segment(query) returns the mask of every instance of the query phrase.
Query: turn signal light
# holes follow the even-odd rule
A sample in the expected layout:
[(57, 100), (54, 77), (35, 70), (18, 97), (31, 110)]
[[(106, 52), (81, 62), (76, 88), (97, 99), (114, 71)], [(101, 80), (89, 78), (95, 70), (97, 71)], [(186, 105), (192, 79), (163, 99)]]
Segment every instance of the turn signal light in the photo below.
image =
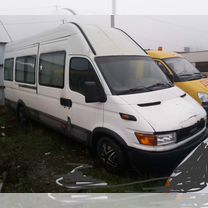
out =
[(121, 118), (125, 120), (133, 121), (137, 121), (136, 117), (132, 115), (121, 113), (119, 113)]
[(140, 143), (141, 144), (151, 146), (157, 146), (157, 137), (155, 135), (151, 135), (139, 133), (135, 133), (135, 134), (137, 138)]

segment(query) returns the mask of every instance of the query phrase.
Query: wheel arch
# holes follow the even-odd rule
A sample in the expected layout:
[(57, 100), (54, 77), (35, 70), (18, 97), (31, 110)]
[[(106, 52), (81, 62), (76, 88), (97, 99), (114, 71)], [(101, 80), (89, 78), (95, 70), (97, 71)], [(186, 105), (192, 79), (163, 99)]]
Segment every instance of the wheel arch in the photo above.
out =
[(19, 107), (22, 106), (25, 108), (26, 108), (26, 106), (24, 102), (25, 101), (22, 101), (21, 99), (17, 101), (16, 111), (17, 110), (18, 112)]
[(23, 100), (18, 100), (17, 103), (17, 109), (21, 106), (27, 107), (26, 106)]
[(89, 145), (92, 150), (95, 150), (96, 144), (99, 138), (104, 137), (102, 136), (107, 136), (111, 138), (117, 143), (123, 147), (126, 147), (127, 145), (127, 144), (122, 137), (115, 132), (109, 129), (101, 127), (96, 127), (98, 128), (95, 128), (91, 134), (89, 142)]

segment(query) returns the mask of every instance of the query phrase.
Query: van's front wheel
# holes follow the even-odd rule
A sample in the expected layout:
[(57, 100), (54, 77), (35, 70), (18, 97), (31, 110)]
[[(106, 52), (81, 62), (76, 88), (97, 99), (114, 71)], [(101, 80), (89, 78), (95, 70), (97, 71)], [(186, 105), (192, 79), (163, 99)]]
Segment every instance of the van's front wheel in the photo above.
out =
[(125, 154), (123, 148), (112, 139), (108, 137), (101, 137), (97, 143), (97, 154), (102, 164), (106, 169), (108, 171), (113, 173), (117, 173), (124, 172), (125, 167), (126, 165), (126, 161)]

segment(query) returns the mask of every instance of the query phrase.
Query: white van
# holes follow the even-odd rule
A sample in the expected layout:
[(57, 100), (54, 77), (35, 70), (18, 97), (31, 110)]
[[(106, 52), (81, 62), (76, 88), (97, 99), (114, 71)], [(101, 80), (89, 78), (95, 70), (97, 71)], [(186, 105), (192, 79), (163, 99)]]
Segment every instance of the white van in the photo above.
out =
[(153, 61), (137, 43), (123, 31), (115, 28), (100, 28), (96, 26), (80, 26), (75, 23), (69, 23), (37, 36), (19, 42), (8, 44), (6, 48), (4, 67), (5, 93), (6, 103), (16, 109), (20, 120), (24, 121), (27, 116), (42, 122), (63, 133), (72, 136), (91, 147), (97, 154), (104, 166), (111, 171), (120, 171), (128, 161), (132, 162), (147, 163), (148, 159), (152, 160), (160, 157), (160, 162), (168, 158), (173, 160), (176, 155), (187, 153), (207, 137), (206, 120), (206, 113), (202, 107), (188, 95), (171, 83)]

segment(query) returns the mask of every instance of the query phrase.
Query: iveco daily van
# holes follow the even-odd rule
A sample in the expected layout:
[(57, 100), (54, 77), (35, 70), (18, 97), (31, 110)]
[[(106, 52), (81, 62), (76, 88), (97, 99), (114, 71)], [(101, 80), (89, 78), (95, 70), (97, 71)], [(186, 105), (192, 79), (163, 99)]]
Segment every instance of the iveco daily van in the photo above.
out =
[(6, 103), (17, 110), (19, 119), (23, 121), (28, 116), (49, 126), (75, 138), (91, 147), (97, 154), (103, 165), (110, 171), (120, 171), (128, 161), (146, 163), (148, 159), (154, 159), (158, 157), (162, 160), (168, 158), (174, 159), (178, 154), (188, 152), (207, 137), (206, 122), (206, 112), (195, 100), (178, 88), (174, 86), (154, 62), (136, 42), (123, 31), (113, 28), (101, 28), (97, 26), (81, 26), (75, 23), (69, 23), (39, 35), (19, 42), (8, 44), (6, 50), (4, 66), (5, 93)]
[(208, 79), (203, 76), (198, 69), (196, 69), (193, 65), (180, 55), (181, 54), (171, 52), (155, 51), (147, 51), (149, 55), (153, 58), (158, 65), (167, 76), (172, 76), (173, 79), (176, 85), (177, 86), (186, 92), (195, 99), (198, 103), (202, 105), (207, 112), (208, 112)]

